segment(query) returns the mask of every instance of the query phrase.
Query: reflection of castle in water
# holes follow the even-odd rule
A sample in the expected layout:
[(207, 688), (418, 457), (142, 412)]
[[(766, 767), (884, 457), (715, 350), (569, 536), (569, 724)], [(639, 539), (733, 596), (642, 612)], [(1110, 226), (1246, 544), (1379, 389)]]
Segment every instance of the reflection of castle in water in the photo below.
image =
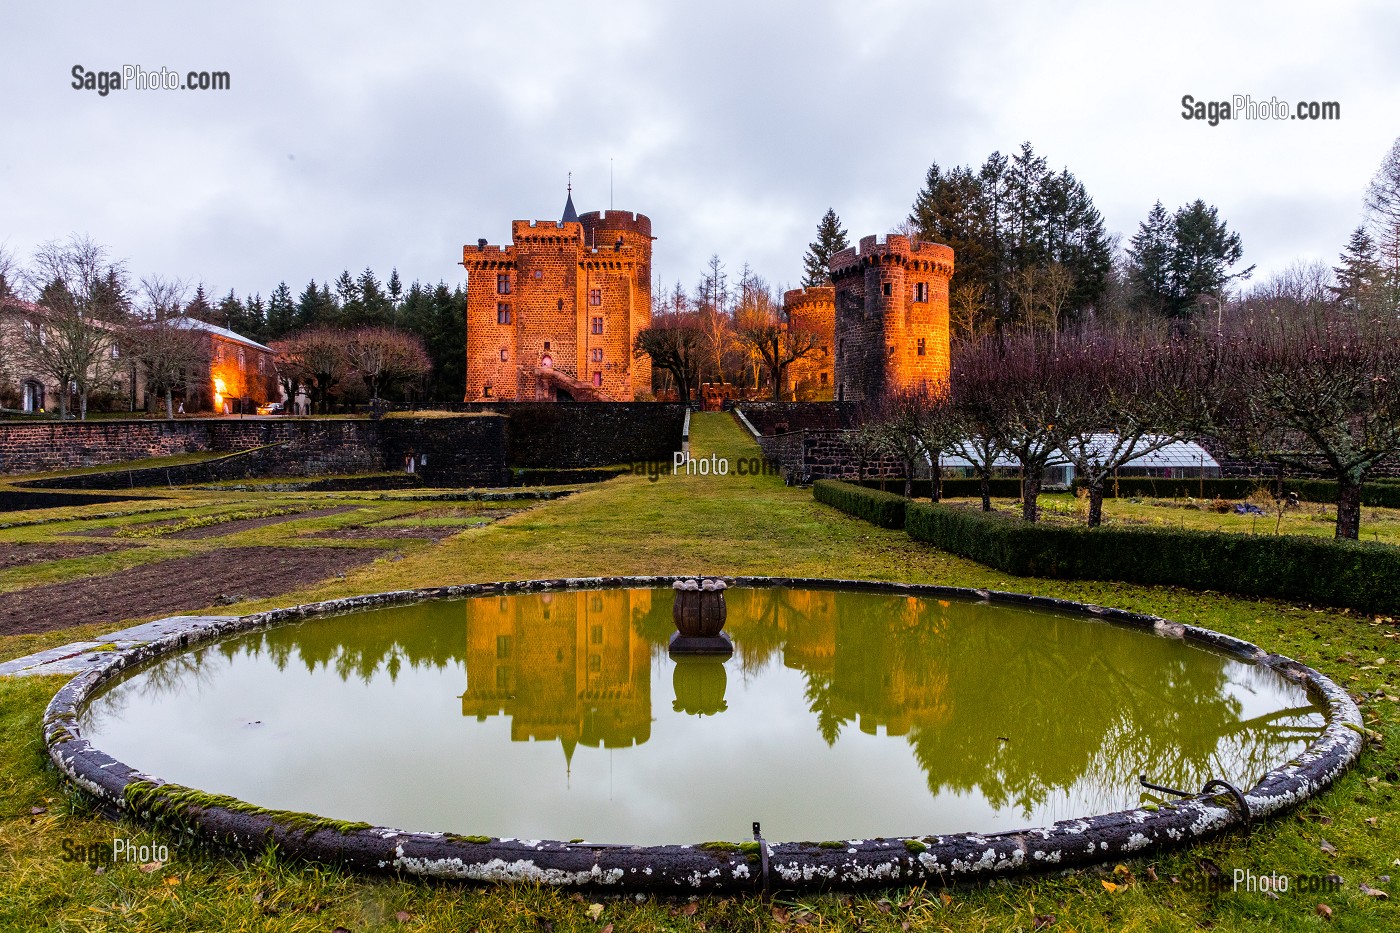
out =
[(467, 602), (466, 691), (461, 698), (463, 715), (483, 720), (495, 714), (511, 717), (511, 740), (561, 741), (568, 756), (576, 745), (613, 748), (645, 743), (651, 735), (650, 643), (633, 628), (633, 617), (651, 612), (651, 590), (551, 592), (532, 597), (506, 596), (475, 599)]

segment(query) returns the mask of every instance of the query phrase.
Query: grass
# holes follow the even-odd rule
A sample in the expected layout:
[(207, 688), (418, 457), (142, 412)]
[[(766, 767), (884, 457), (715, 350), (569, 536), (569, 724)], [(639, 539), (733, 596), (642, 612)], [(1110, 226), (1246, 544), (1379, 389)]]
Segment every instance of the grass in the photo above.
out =
[[(730, 476), (627, 476), (515, 514), (441, 543), (403, 541), (403, 560), (371, 564), (295, 595), (298, 601), (417, 586), (517, 578), (656, 573), (740, 573), (892, 579), (1019, 590), (1150, 612), (1234, 634), (1319, 668), (1362, 697), (1367, 724), (1385, 738), (1326, 794), (1263, 826), (1183, 851), (1093, 871), (940, 892), (904, 889), (857, 895), (706, 899), (694, 904), (655, 898), (607, 898), (521, 885), (483, 890), (350, 876), (334, 869), (180, 849), (171, 863), (146, 874), (133, 865), (110, 866), (100, 875), (89, 865), (63, 861), (63, 842), (110, 844), (114, 836), (149, 842), (159, 838), (136, 826), (107, 824), (64, 796), (43, 758), (37, 723), (57, 682), (0, 681), (0, 929), (143, 930), (522, 930), (526, 931), (771, 930), (810, 927), (839, 930), (1099, 930), (1375, 930), (1400, 927), (1392, 904), (1359, 894), (1360, 882), (1388, 890), (1381, 877), (1400, 872), (1400, 809), (1393, 798), (1400, 775), (1396, 670), (1400, 633), (1395, 621), (1283, 603), (1097, 582), (1055, 582), (1009, 577), (840, 514), (772, 477)], [(1275, 901), (1261, 894), (1208, 893), (1192, 886), (1203, 877), (1202, 859), (1224, 871), (1343, 876), (1345, 890), (1321, 897), (1290, 889)], [(757, 450), (727, 415), (701, 415), (691, 421), (695, 456), (750, 457)], [(319, 519), (330, 527), (444, 508), (443, 503), (342, 498), (366, 510)], [(0, 658), (34, 650), (45, 638), (0, 639)], [(272, 525), (238, 537), (239, 543), (281, 543), (286, 531)], [(278, 507), (292, 497), (242, 494), (238, 506)], [(0, 547), (19, 533), (42, 536), (66, 529), (60, 524), (0, 532)], [(240, 605), (248, 611), (293, 602), (283, 597)], [(1180, 521), (1177, 511), (1143, 505), (1143, 513)], [(1323, 900), (1335, 911), (1329, 922), (1315, 912)], [(68, 631), (55, 644), (99, 631)], [(328, 505), (343, 499), (327, 493), (314, 501)], [(175, 501), (208, 502), (179, 491)], [(156, 539), (152, 550), (176, 545)]]

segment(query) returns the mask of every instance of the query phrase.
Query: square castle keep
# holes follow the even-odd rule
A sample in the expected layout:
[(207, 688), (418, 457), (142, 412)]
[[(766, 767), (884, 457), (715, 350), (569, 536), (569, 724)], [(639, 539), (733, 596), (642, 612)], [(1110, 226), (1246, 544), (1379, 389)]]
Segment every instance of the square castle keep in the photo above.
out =
[[(576, 214), (570, 190), (561, 221), (513, 221), (511, 246), (491, 246), (483, 239), (464, 247), (462, 264), (468, 273), (466, 401), (631, 401), (652, 392), (651, 360), (632, 356), (636, 336), (651, 323), (651, 220), (624, 210)], [(949, 284), (955, 265), (950, 247), (892, 233), (886, 237), (868, 236), (830, 258), (831, 285), (790, 291), (783, 296), (787, 320), (820, 335), (816, 352), (793, 364), (788, 374), (793, 397), (805, 400), (864, 401), (902, 390), (936, 390), (948, 384), (950, 369)]]
[(511, 246), (490, 246), (484, 239), (463, 248), (463, 265), (468, 273), (466, 320), (466, 401), (631, 401), (652, 391), (652, 370), (649, 358), (633, 359), (634, 339), (651, 321), (651, 219), (625, 211), (576, 213), (570, 191), (561, 221), (513, 221)]

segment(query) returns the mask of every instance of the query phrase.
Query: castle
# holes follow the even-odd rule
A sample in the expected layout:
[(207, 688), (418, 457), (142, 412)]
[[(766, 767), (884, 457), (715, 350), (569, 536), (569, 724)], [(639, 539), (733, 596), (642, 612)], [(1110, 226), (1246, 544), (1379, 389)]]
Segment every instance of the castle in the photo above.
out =
[(561, 221), (513, 221), (511, 246), (490, 246), (485, 239), (464, 247), (462, 264), (468, 271), (466, 400), (547, 401), (630, 401), (651, 391), (652, 377), (650, 359), (632, 357), (635, 337), (651, 320), (651, 221), (646, 216), (624, 211), (576, 213), (570, 189)]
[[(511, 246), (490, 246), (485, 239), (464, 247), (462, 264), (468, 273), (466, 401), (630, 401), (651, 395), (652, 367), (648, 357), (633, 358), (634, 340), (651, 321), (651, 219), (623, 211), (576, 213), (570, 187), (561, 221), (513, 221)], [(830, 258), (831, 285), (787, 291), (782, 304), (790, 325), (819, 335), (815, 351), (790, 365), (787, 374), (790, 397), (806, 401), (863, 401), (894, 391), (946, 386), (950, 374), (949, 283), (955, 266), (952, 249), (894, 233), (884, 237), (868, 236)]]

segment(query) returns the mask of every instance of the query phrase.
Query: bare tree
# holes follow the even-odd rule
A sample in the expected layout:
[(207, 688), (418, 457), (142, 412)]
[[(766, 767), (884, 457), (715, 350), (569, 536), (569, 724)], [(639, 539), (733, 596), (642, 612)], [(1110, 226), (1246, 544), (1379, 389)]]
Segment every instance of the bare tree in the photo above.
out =
[(1400, 325), (1392, 318), (1369, 320), (1317, 307), (1310, 312), (1260, 316), (1219, 341), (1223, 388), (1215, 416), (1215, 432), (1237, 453), (1311, 471), (1321, 465), (1338, 482), (1336, 538), (1355, 539), (1359, 536), (1362, 488), (1379, 462), (1400, 452)]
[(786, 373), (791, 364), (816, 352), (821, 342), (821, 334), (787, 318), (771, 293), (766, 288), (754, 290), (746, 299), (747, 306), (738, 324), (737, 341), (761, 363), (769, 374), (771, 397), (775, 402), (781, 400)]
[(1207, 426), (1218, 393), (1216, 359), (1199, 341), (1185, 338), (1167, 338), (1102, 330), (1066, 335), (1071, 348), (1061, 352), (1059, 365), (1068, 407), (1076, 413), (1061, 450), (1087, 488), (1089, 501), (1088, 526), (1101, 525), (1105, 483), (1129, 462), (1177, 442), (1184, 437), (1198, 436)]
[(123, 343), (128, 354), (134, 358), (145, 375), (147, 391), (163, 394), (167, 419), (174, 419), (174, 392), (186, 388), (192, 376), (208, 363), (208, 339), (203, 333), (188, 326), (181, 314), (187, 287), (178, 280), (153, 276), (140, 282), (139, 318), (124, 332)]
[(351, 333), (345, 345), (345, 356), (347, 364), (365, 380), (373, 400), (379, 399), (382, 391), (407, 381), (425, 376), (432, 370), (431, 362), (420, 338), (403, 330), (386, 327), (365, 327)]
[(1400, 303), (1400, 137), (1392, 146), (1369, 185), (1366, 200), (1367, 218), (1380, 251), (1393, 310), (1395, 304)]
[(1022, 516), (1028, 523), (1039, 520), (1038, 501), (1044, 473), (1050, 464), (1063, 456), (1060, 451), (1068, 436), (1079, 430), (1078, 413), (1066, 391), (1067, 375), (1078, 361), (1051, 350), (1041, 337), (1032, 332), (1025, 332), (961, 343), (955, 348), (952, 370), (952, 384), (958, 406), (995, 438), (994, 444), (1019, 462), (1023, 473)]
[(914, 392), (894, 392), (880, 398), (872, 407), (866, 422), (873, 434), (878, 451), (893, 457), (902, 465), (904, 477), (904, 497), (912, 499), (912, 484), (919, 463), (925, 450), (919, 437), (925, 399)]
[(692, 387), (698, 382), (701, 360), (706, 348), (706, 341), (699, 317), (694, 311), (654, 316), (649, 326), (638, 333), (633, 350), (635, 357), (649, 356), (654, 367), (667, 371), (675, 378), (679, 399), (682, 404), (689, 404)]
[(78, 392), (80, 416), (85, 419), (90, 388), (108, 377), (117, 343), (114, 329), (126, 317), (126, 273), (123, 263), (111, 261), (106, 249), (84, 236), (74, 235), (65, 241), (51, 241), (40, 246), (27, 272), (28, 287), (38, 296), (37, 309), (23, 331), (27, 354), (34, 368), (59, 384), (60, 418), (67, 418), (70, 391)]
[(18, 294), (15, 289), (16, 284), (17, 264), (13, 253), (4, 244), (0, 244), (0, 390), (4, 390), (5, 382), (15, 361), (16, 350), (20, 341), (18, 319)]
[(330, 411), (330, 393), (347, 372), (345, 333), (333, 328), (312, 328), (291, 335), (273, 343), (271, 347), (276, 353), (276, 362), (280, 380), (290, 380), (307, 387), (311, 394), (312, 408), (324, 414)]
[(989, 332), (995, 323), (989, 312), (986, 283), (978, 282), (957, 283), (950, 291), (950, 325), (954, 337), (971, 338), (982, 336)]

